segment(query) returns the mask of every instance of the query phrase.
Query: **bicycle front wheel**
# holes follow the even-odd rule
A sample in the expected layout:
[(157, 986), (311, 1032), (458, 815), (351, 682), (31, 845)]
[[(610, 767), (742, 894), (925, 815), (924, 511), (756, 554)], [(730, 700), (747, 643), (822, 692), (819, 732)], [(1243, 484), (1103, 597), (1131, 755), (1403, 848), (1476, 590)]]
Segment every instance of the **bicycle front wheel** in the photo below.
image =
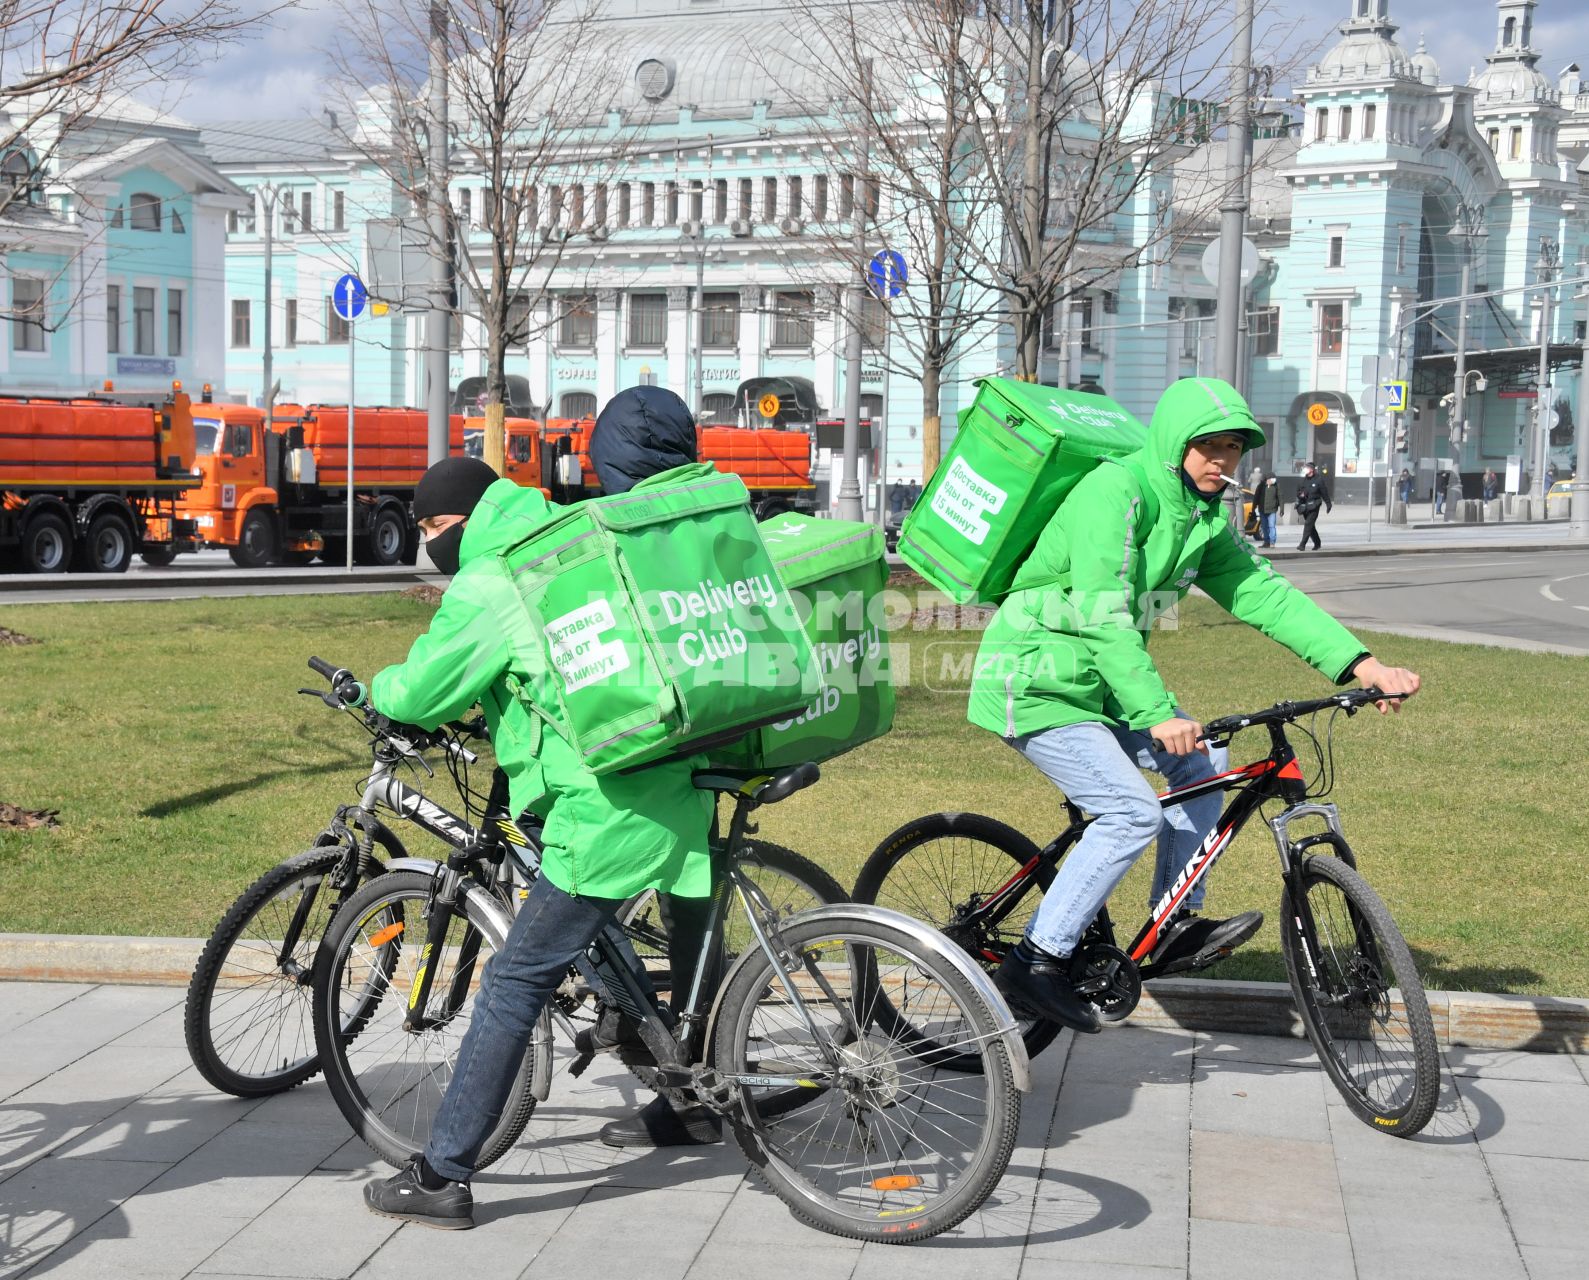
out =
[[(314, 1008), (315, 1037), (331, 1093), (355, 1132), (381, 1157), (397, 1167), (426, 1147), (434, 1118), (451, 1079), (458, 1047), (470, 1023), (479, 983), (488, 960), (502, 946), (511, 923), (501, 907), (482, 890), (464, 892), (450, 922), (444, 949), (427, 955), (427, 913), (436, 882), (432, 873), (393, 870), (365, 887), (346, 902), (316, 961)], [(499, 1120), (481, 1150), (477, 1167), (482, 1169), (501, 1157), (520, 1137), (536, 1105), (532, 1084), (534, 1044), (526, 1049)], [(425, 964), (431, 969), (429, 998), (414, 1029), (410, 1029), (409, 994)], [(360, 1023), (356, 1034), (346, 1029), (353, 1018)]]
[[(903, 928), (867, 917), (827, 914), (821, 919), (794, 919), (777, 928), (779, 953), (797, 965), (786, 985), (764, 952), (753, 952), (730, 980), (718, 1008), (714, 1063), (738, 1092), (731, 1118), (738, 1143), (756, 1170), (798, 1219), (836, 1235), (888, 1243), (913, 1243), (955, 1226), (979, 1207), (1008, 1167), (1021, 1109), (1008, 1046), (1000, 1032), (1000, 1016), (952, 964), (946, 951)], [(880, 1018), (881, 993), (908, 982), (932, 1009), (933, 1049), (924, 1052), (920, 1038), (896, 1035), (892, 1018)], [(975, 1058), (976, 1073), (945, 1070), (946, 1056)], [(789, 1095), (804, 1088), (810, 1102), (791, 1107)]]
[[(932, 925), (964, 950), (990, 974), (996, 971), (1010, 948), (1019, 941), (1053, 875), (1051, 867), (1039, 866), (1013, 908), (997, 925), (969, 919), (972, 910), (995, 893), (1040, 853), (1036, 845), (1020, 832), (994, 819), (977, 814), (944, 812), (917, 818), (886, 837), (863, 865), (853, 892), (854, 901), (887, 907)], [(1029, 1057), (1037, 1055), (1056, 1038), (1062, 1026), (1049, 1019), (1016, 1016)], [(886, 995), (880, 1012), (899, 1033), (927, 1037), (926, 1029), (915, 1024), (913, 1010)], [(975, 1059), (970, 1054), (959, 1060), (947, 1059), (944, 1065), (964, 1070), (975, 1069)]]
[[(319, 1069), (310, 1014), (313, 961), (324, 931), (346, 896), (331, 883), (330, 876), (348, 852), (340, 845), (328, 845), (303, 852), (271, 868), (244, 891), (228, 910), (203, 949), (188, 985), (183, 1026), (190, 1057), (201, 1075), (216, 1088), (239, 1097), (260, 1097), (288, 1090), (312, 1077)], [(363, 879), (381, 873), (379, 861), (369, 860)]]
[(1357, 872), (1336, 856), (1305, 857), (1300, 872), (1304, 900), (1295, 902), (1289, 885), (1281, 901), (1281, 942), (1288, 975), (1307, 1034), (1326, 1071), (1354, 1113), (1367, 1124), (1395, 1136), (1408, 1137), (1425, 1127), (1436, 1107), (1439, 1089), (1438, 1047), (1426, 996), (1409, 949), (1383, 901)]

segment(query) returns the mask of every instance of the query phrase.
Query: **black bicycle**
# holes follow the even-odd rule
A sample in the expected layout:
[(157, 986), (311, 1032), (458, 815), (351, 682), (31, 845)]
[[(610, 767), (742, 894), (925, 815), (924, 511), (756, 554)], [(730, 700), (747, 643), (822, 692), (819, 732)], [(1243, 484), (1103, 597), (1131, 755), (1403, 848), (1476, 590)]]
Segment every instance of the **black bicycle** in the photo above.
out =
[[(190, 1056), (202, 1076), (217, 1089), (245, 1098), (287, 1091), (320, 1071), (310, 1010), (315, 957), (326, 930), (355, 891), (382, 875), (402, 871), (429, 877), (437, 863), (412, 857), (389, 823), (408, 823), (452, 848), (474, 847), (501, 872), (491, 888), (510, 905), (539, 866), (540, 820), (509, 812), (505, 775), (495, 770), (490, 790), (484, 796), (471, 788), (468, 770), (478, 760), (466, 743), (486, 735), (480, 720), (455, 724), (433, 733), (393, 722), (366, 707), (355, 715), (369, 735), (373, 761), (358, 803), (340, 806), (310, 849), (276, 864), (249, 886), (228, 909), (203, 948), (190, 980), (185, 1005), (185, 1034)], [(846, 899), (843, 889), (823, 869), (792, 850), (757, 839), (747, 846), (746, 866), (765, 896), (786, 912)], [(665, 987), (668, 939), (654, 892), (632, 898), (621, 914), (630, 943)], [(439, 749), (471, 815), (478, 809), (479, 823), (437, 805), (413, 782), (435, 775), (425, 757)], [(338, 711), (349, 709), (336, 691), (352, 683), (352, 674), (315, 657), (309, 667), (326, 678), (331, 688), (299, 690)], [(736, 918), (727, 925), (728, 945), (734, 954), (745, 946), (746, 926)], [(562, 1005), (571, 1022), (600, 1016), (570, 997)], [(365, 1017), (353, 1009), (346, 1030), (356, 1033)]]
[[(1223, 745), (1242, 730), (1262, 726), (1270, 736), (1270, 753), (1261, 759), (1159, 797), (1165, 809), (1213, 791), (1235, 793), (1211, 833), (1125, 949), (1118, 946), (1107, 905), (1089, 926), (1073, 956), (1072, 978), (1108, 1021), (1123, 1019), (1137, 1006), (1143, 982), (1184, 970), (1187, 964), (1166, 959), (1168, 925), (1244, 825), (1271, 800), (1285, 806), (1269, 823), (1278, 850), (1282, 887), (1279, 923), (1282, 954), (1303, 1025), (1325, 1069), (1357, 1117), (1385, 1132), (1408, 1137), (1423, 1128), (1435, 1110), (1439, 1088), (1437, 1043), (1426, 995), (1407, 945), (1382, 900), (1359, 874), (1334, 804), (1319, 803), (1333, 787), (1335, 713), (1352, 714), (1386, 695), (1371, 689), (1345, 691), (1314, 701), (1283, 702), (1262, 711), (1215, 720), (1203, 726), (1205, 741)], [(888, 905), (936, 925), (992, 973), (1022, 935), (1064, 855), (1077, 843), (1090, 820), (1067, 799), (1068, 826), (1044, 848), (1001, 821), (975, 814), (944, 812), (913, 820), (886, 837), (864, 864), (853, 892), (855, 901)], [(1318, 770), (1306, 778), (1285, 728), (1320, 712), (1332, 712), (1323, 744), (1309, 727), (1298, 726), (1317, 750)], [(1040, 1052), (1062, 1028), (1051, 1020), (1024, 1018), (1021, 1026), (1029, 1054)], [(1324, 831), (1294, 837), (1291, 826), (1305, 819), (1322, 820)], [(909, 1025), (912, 1011), (894, 1006), (899, 1022)]]
[[(809, 764), (768, 774), (721, 770), (696, 774), (695, 785), (733, 803), (726, 835), (713, 834), (714, 894), (689, 993), (676, 992), (668, 1017), (644, 990), (629, 937), (618, 927), (606, 928), (541, 1016), (505, 1108), (479, 1159), (483, 1168), (515, 1142), (549, 1072), (553, 1025), (567, 1017), (567, 1001), (587, 986), (624, 1013), (645, 1048), (624, 1060), (643, 1081), (681, 1107), (698, 1100), (718, 1113), (757, 1172), (800, 1220), (837, 1234), (895, 1244), (923, 1239), (959, 1223), (982, 1203), (1006, 1168), (1016, 1135), (1020, 1091), (1029, 1087), (1026, 1054), (1013, 1018), (985, 973), (933, 929), (893, 911), (840, 903), (791, 913), (767, 897), (758, 878), (750, 815), (817, 781), (818, 767)], [(488, 957), (503, 945), (512, 922), (510, 905), (495, 888), (519, 849), (480, 842), (465, 832), (436, 831), (455, 849), (444, 867), (387, 873), (356, 892), (327, 931), (315, 964), (314, 1032), (332, 1095), (356, 1132), (384, 1159), (397, 1166), (426, 1145)], [(747, 941), (720, 984), (713, 983), (733, 904), (738, 903)], [(908, 1027), (881, 1012), (903, 1007), (917, 1020)], [(975, 1062), (974, 1074), (946, 1069), (949, 1060)]]

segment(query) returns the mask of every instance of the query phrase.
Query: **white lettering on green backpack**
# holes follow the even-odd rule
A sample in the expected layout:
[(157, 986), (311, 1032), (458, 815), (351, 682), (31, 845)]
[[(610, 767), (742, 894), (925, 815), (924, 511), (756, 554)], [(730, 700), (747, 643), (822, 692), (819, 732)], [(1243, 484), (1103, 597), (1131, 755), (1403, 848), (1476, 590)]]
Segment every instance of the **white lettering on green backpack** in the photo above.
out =
[(1007, 500), (1007, 492), (976, 472), (961, 458), (955, 458), (949, 472), (933, 497), (932, 509), (954, 529), (976, 545), (982, 545), (991, 530), (987, 517), (1000, 511)]
[(552, 662), (563, 679), (566, 692), (570, 693), (630, 668), (632, 658), (620, 640), (603, 640), (603, 634), (618, 625), (611, 607), (605, 600), (598, 600), (548, 621), (545, 631)]

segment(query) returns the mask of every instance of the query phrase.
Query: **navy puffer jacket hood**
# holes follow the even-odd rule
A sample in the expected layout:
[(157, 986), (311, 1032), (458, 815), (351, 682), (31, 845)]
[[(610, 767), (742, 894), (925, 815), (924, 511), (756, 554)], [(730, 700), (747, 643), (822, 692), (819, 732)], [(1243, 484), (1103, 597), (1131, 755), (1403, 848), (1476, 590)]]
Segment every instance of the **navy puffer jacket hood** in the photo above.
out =
[(597, 417), (589, 448), (589, 457), (605, 494), (625, 492), (639, 482), (676, 467), (698, 461), (695, 420), (684, 401), (672, 391), (654, 386), (635, 386), (614, 395)]

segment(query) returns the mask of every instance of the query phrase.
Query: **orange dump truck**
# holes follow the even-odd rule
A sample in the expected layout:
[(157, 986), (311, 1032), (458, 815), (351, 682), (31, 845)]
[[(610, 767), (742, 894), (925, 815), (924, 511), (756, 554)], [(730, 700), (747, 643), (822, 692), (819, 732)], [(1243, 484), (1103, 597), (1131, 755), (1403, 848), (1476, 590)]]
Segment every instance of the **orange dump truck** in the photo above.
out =
[[(193, 410), (202, 483), (187, 495), (182, 513), (194, 520), (205, 546), (225, 547), (239, 566), (258, 567), (274, 562), (305, 565), (318, 556), (331, 565), (346, 563), (348, 409), (344, 406), (277, 405), (267, 430), (262, 410), (240, 405), (202, 404)], [(412, 492), (427, 464), (427, 415), (418, 409), (354, 408), (353, 536), (355, 561), (383, 566), (415, 562), (419, 539), (411, 511)], [(540, 484), (540, 423), (515, 419), (508, 421), (508, 476), (522, 483)], [(455, 415), (450, 420), (451, 453), (477, 453), (482, 422)]]
[[(815, 489), (811, 474), (810, 436), (801, 431), (765, 428), (753, 429), (725, 426), (698, 426), (696, 435), (699, 460), (713, 463), (721, 471), (738, 474), (745, 483), (759, 518), (764, 519), (783, 511), (813, 509)], [(571, 502), (600, 492), (600, 484), (587, 456), (594, 420), (548, 419), (543, 434), (543, 483), (556, 501)]]
[(138, 404), (99, 397), (74, 398), (0, 397), (0, 559), (13, 559), (24, 572), (61, 572), (71, 568), (101, 572), (122, 572), (139, 549), (153, 562), (166, 563), (176, 550), (192, 548), (196, 529), (180, 512), (179, 499), (195, 483), (195, 431), (188, 397), (177, 388), (163, 402)]

